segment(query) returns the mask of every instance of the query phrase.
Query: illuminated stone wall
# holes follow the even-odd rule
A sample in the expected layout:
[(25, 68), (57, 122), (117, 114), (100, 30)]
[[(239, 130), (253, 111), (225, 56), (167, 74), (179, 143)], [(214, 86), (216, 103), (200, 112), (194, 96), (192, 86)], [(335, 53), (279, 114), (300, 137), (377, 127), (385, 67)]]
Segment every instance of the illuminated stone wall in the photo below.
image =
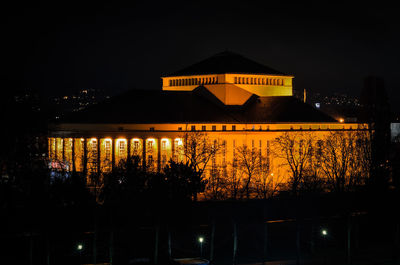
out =
[(260, 96), (292, 96), (293, 94), (292, 82), (293, 76), (264, 75), (244, 74), (220, 74), (218, 75), (206, 75), (190, 76), (168, 77), (163, 77), (163, 90), (170, 91), (191, 91), (200, 86), (204, 86), (220, 100), (226, 105), (242, 105), (253, 94)]
[[(284, 132), (295, 133), (312, 133), (316, 141), (333, 131), (351, 131), (358, 130), (367, 126), (362, 124), (336, 123), (285, 123), (279, 124), (147, 124), (123, 125), (129, 128), (128, 133), (117, 132), (121, 124), (97, 126), (93, 125), (89, 127), (83, 124), (79, 126), (73, 125), (75, 135), (76, 129), (80, 129), (81, 135), (77, 137), (52, 137), (48, 138), (49, 148), (49, 158), (54, 169), (72, 171), (92, 173), (103, 172), (109, 172), (122, 161), (130, 157), (137, 157), (141, 159), (141, 164), (151, 171), (157, 172), (163, 169), (170, 159), (180, 162), (185, 162), (185, 134), (195, 130), (205, 133), (212, 141), (216, 141), (222, 148), (217, 156), (212, 158), (206, 170), (207, 175), (212, 174), (212, 169), (216, 166), (223, 170), (225, 174), (232, 174), (230, 166), (232, 166), (236, 148), (244, 145), (252, 149), (257, 149), (266, 161), (266, 170), (276, 176), (282, 177), (288, 169), (282, 167), (283, 162), (273, 157), (271, 149), (274, 140)], [(83, 135), (93, 134), (92, 129), (97, 129), (99, 136), (89, 137)], [(72, 125), (64, 124), (62, 129), (65, 135)], [(107, 133), (112, 131), (116, 133)]]

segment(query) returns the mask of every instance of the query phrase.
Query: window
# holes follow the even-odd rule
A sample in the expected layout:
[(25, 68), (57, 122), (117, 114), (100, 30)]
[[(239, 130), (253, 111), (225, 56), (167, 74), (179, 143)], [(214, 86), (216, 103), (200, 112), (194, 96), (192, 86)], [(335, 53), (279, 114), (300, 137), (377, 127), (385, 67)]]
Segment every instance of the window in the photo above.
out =
[(119, 144), (119, 155), (123, 155), (125, 151), (125, 147), (126, 147), (125, 141), (120, 141)]
[(196, 126), (194, 125), (191, 126), (191, 131), (196, 131)]
[(222, 131), (226, 131), (226, 125), (223, 125), (222, 127)]
[(161, 144), (162, 150), (165, 150), (167, 145), (167, 141), (165, 140), (163, 140)]
[(212, 127), (212, 131), (216, 131), (216, 126), (214, 124)]
[(206, 126), (204, 124), (202, 127), (202, 131), (206, 131)]
[(138, 151), (139, 149), (139, 141), (134, 141), (133, 143), (133, 147), (135, 151)]
[(182, 131), (182, 127), (178, 127), (178, 131)]
[(149, 141), (148, 143), (148, 147), (149, 151), (152, 151), (153, 147), (153, 141)]
[(237, 77), (234, 77), (234, 83), (237, 84)]
[(105, 143), (105, 159), (107, 160), (111, 160), (111, 141), (106, 140)]
[(232, 125), (232, 131), (236, 131), (236, 126), (234, 125)]
[(154, 131), (154, 127), (150, 127), (150, 131)]

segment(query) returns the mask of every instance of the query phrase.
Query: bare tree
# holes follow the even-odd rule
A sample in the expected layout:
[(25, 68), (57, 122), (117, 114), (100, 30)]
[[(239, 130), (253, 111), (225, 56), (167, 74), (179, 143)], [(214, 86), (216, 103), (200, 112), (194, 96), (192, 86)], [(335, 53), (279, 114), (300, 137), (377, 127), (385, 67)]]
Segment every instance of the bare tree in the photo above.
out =
[(254, 148), (250, 149), (246, 144), (237, 148), (236, 152), (237, 156), (238, 171), (242, 174), (243, 178), (243, 190), (248, 200), (250, 197), (250, 187), (255, 177), (261, 174), (262, 166), (262, 155), (258, 149)]
[(304, 180), (306, 172), (310, 165), (310, 158), (312, 151), (312, 146), (314, 134), (307, 132), (284, 132), (282, 135), (276, 138), (273, 144), (273, 150), (274, 156), (282, 162), (282, 166), (286, 166), (290, 174), (289, 177), (289, 189), (293, 194), (297, 194), (299, 190), (300, 186)]
[(369, 142), (366, 135), (361, 131), (334, 131), (325, 137), (323, 147), (324, 151), (322, 157), (322, 168), (326, 177), (328, 187), (330, 191), (340, 192), (351, 191), (357, 186), (363, 184), (363, 179), (367, 173), (365, 169), (369, 168)]
[(267, 170), (265, 166), (263, 166), (261, 172), (255, 178), (255, 187), (256, 185), (257, 198), (262, 199), (266, 199), (274, 196), (282, 187), (283, 183), (283, 179), (281, 174), (277, 173), (273, 173), (269, 170)]
[(196, 171), (203, 174), (210, 160), (218, 154), (221, 148), (221, 146), (218, 140), (211, 140), (207, 134), (203, 132), (197, 131), (193, 131), (189, 132), (186, 132), (184, 136), (184, 154), (186, 159), (186, 163), (196, 170)]
[(218, 139), (212, 140), (205, 132), (197, 131), (191, 131), (185, 133), (183, 137), (184, 141), (184, 154), (187, 166), (188, 166), (198, 173), (200, 178), (204, 178), (204, 173), (208, 166), (210, 161), (216, 157), (219, 153), (221, 149), (221, 144)]
[(235, 153), (234, 156), (233, 160), (229, 165), (228, 174), (229, 174), (226, 180), (226, 191), (227, 197), (228, 197), (235, 200), (239, 198), (241, 190), (242, 182), (242, 175), (241, 171), (238, 170), (238, 165), (236, 155)]
[(205, 196), (210, 199), (216, 200), (220, 200), (224, 199), (228, 196), (227, 189), (227, 181), (228, 177), (227, 175), (226, 166), (220, 166), (213, 163), (211, 166), (210, 172), (205, 193)]

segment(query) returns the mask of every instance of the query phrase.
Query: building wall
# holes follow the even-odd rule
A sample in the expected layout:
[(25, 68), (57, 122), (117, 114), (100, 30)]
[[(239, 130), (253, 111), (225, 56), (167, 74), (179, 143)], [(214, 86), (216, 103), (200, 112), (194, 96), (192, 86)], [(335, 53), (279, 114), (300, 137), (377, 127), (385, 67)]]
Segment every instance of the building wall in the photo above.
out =
[(192, 124), (81, 124), (64, 124), (57, 126), (49, 139), (49, 158), (52, 162), (51, 166), (56, 169), (75, 170), (79, 172), (95, 173), (100, 172), (109, 172), (121, 161), (125, 160), (129, 157), (136, 156), (140, 158), (143, 165), (150, 171), (161, 171), (170, 159), (177, 161), (185, 161), (185, 143), (187, 135), (195, 131), (200, 132), (212, 142), (219, 143), (220, 151), (209, 163), (204, 174), (208, 179), (216, 167), (224, 171), (224, 174), (232, 174), (232, 168), (238, 147), (246, 146), (250, 149), (259, 152), (266, 165), (263, 170), (277, 181), (286, 182), (289, 169), (282, 160), (274, 156), (272, 150), (275, 139), (286, 132), (293, 134), (311, 134), (315, 143), (333, 131), (355, 131), (367, 128), (365, 124), (329, 123), (287, 123), (265, 124), (214, 124), (194, 123)]
[(205, 87), (223, 102), (227, 105), (241, 105), (253, 94), (260, 96), (292, 96), (293, 94), (292, 82), (293, 76), (262, 75), (246, 74), (215, 74), (211, 75), (186, 76), (172, 77), (163, 77), (163, 90), (176, 91), (191, 91), (201, 85)]

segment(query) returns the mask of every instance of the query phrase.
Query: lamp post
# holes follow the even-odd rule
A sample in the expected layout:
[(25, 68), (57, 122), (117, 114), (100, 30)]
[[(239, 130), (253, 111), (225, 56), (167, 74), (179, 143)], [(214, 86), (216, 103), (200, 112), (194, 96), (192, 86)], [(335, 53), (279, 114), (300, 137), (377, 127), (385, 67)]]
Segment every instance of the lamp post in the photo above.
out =
[(327, 260), (327, 249), (326, 238), (328, 234), (328, 233), (327, 229), (323, 228), (321, 231), (322, 239), (323, 237), (324, 253), (324, 264), (326, 264)]
[(81, 265), (82, 263), (82, 258), (83, 244), (82, 243), (78, 243), (77, 248), (78, 253), (79, 251), (80, 263)]
[(200, 257), (202, 257), (202, 248), (203, 250), (202, 246), (204, 241), (204, 237), (200, 236), (198, 239), (198, 240), (200, 244)]

